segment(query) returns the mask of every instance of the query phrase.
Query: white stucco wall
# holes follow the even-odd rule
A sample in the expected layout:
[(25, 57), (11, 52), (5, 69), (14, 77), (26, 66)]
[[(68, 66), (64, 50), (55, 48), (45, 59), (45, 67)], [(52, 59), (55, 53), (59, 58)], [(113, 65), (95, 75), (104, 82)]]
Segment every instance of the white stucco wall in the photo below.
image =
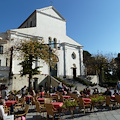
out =
[[(54, 37), (55, 39), (56, 37), (57, 43), (68, 43), (72, 45), (81, 46), (81, 45), (66, 35), (66, 22), (58, 13), (54, 11), (55, 10), (51, 8), (49, 9), (43, 9), (42, 11), (38, 12), (36, 11), (25, 23), (22, 27), (25, 27), (32, 19), (35, 24), (35, 19), (36, 21), (36, 27), (25, 28), (13, 29), (9, 31), (8, 30), (9, 36), (9, 40), (11, 40), (11, 46), (15, 44), (17, 41), (24, 40), (29, 40), (31, 36), (32, 37), (38, 36), (44, 39), (45, 43), (48, 43), (48, 38), (51, 37), (53, 41)], [(80, 51), (81, 55), (79, 55), (79, 50), (77, 47), (73, 47), (66, 45), (65, 48), (65, 55), (66, 66), (65, 64), (66, 72), (66, 76), (68, 76), (72, 77), (73, 75), (73, 68), (72, 70), (73, 64), (76, 64), (76, 74), (77, 76), (81, 74), (80, 66), (82, 66), (83, 65), (82, 61), (83, 62), (82, 50)], [(58, 49), (57, 51), (57, 55), (59, 58), (59, 62), (57, 63), (58, 67), (57, 74), (59, 76), (63, 76), (64, 74), (64, 50), (62, 46), (59, 51)], [(12, 68), (13, 74), (19, 74), (19, 71), (22, 69), (20, 65), (17, 65), (22, 61), (15, 59), (17, 58), (13, 58), (13, 64)], [(38, 66), (42, 66), (44, 67), (40, 68), (41, 72), (41, 74), (49, 74), (49, 66), (42, 61), (40, 59), (40, 62), (38, 62)], [(72, 59), (71, 54), (74, 52), (76, 55), (76, 59)], [(36, 64), (32, 65), (35, 66), (35, 65)], [(45, 15), (48, 14), (50, 15)], [(80, 64), (81, 61), (81, 65)], [(14, 31), (16, 32), (13, 32)]]

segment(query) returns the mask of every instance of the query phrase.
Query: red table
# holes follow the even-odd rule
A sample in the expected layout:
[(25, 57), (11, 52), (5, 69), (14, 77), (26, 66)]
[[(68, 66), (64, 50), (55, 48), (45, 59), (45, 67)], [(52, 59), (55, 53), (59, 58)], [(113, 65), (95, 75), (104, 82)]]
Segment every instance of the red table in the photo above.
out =
[(57, 94), (52, 94), (53, 97), (59, 95)]
[(45, 100), (45, 98), (38, 98), (37, 100), (40, 102), (44, 102)]
[(63, 104), (63, 102), (52, 102), (52, 104), (57, 110), (57, 108), (62, 106)]
[(39, 92), (40, 97), (41, 96), (44, 96), (44, 92)]
[(115, 99), (115, 95), (111, 95), (111, 99)]
[(17, 101), (6, 101), (5, 103), (7, 107), (9, 107), (13, 104), (17, 103)]
[(83, 98), (82, 97), (83, 101), (87, 102), (91, 102), (91, 99), (89, 98)]
[(89, 98), (82, 98), (84, 102), (85, 105), (89, 104), (91, 101), (91, 99)]
[(67, 99), (71, 98), (71, 96), (63, 96), (63, 98)]
[(32, 96), (27, 96), (25, 97), (26, 103), (29, 99), (30, 98), (34, 96)]

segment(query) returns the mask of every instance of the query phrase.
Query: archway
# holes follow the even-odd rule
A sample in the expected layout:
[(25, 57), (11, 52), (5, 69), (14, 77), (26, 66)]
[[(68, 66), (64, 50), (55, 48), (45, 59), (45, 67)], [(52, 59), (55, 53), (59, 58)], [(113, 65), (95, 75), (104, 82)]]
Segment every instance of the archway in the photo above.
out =
[(77, 78), (76, 77), (76, 66), (77, 65), (73, 64), (73, 79)]

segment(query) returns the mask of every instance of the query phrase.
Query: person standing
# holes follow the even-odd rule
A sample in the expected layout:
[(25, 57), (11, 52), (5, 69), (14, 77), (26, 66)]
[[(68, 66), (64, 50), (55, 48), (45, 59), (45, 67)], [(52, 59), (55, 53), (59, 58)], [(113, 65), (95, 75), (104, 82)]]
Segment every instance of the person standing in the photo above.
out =
[(26, 86), (24, 86), (21, 90), (22, 97), (24, 97), (26, 93)]
[(1, 91), (1, 96), (3, 100), (4, 98), (6, 102), (8, 100), (9, 92), (8, 87), (4, 87), (6, 88)]
[(120, 81), (117, 82), (117, 88), (119, 92), (120, 89)]
[(0, 99), (0, 119), (3, 119), (4, 116), (6, 116), (8, 115), (4, 112), (3, 105), (5, 105), (5, 100), (4, 99)]

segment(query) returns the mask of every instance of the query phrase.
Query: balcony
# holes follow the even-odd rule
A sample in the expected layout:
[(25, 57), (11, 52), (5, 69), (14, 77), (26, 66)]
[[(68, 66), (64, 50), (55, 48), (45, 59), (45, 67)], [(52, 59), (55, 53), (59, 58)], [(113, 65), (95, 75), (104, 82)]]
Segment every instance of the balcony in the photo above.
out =
[(8, 40), (6, 40), (0, 39), (0, 44), (7, 44)]
[(0, 81), (3, 80), (4, 80), (8, 79), (9, 75), (9, 67), (4, 66), (0, 66)]
[(5, 71), (9, 71), (10, 67), (4, 66), (0, 66), (0, 72)]

